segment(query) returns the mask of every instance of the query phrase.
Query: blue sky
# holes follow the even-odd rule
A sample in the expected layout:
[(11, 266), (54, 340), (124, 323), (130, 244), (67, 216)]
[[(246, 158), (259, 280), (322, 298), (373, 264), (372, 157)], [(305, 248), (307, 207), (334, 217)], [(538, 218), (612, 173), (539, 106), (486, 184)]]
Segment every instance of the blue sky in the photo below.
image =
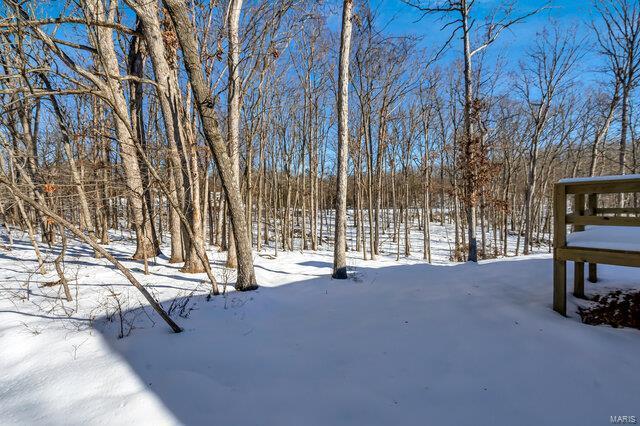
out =
[[(520, 0), (515, 2), (513, 16), (522, 15), (546, 5), (550, 6), (546, 9), (513, 27), (509, 34), (505, 33), (501, 36), (502, 40), (497, 45), (511, 45), (515, 48), (525, 45), (535, 33), (554, 20), (560, 25), (568, 27), (577, 24), (585, 24), (591, 21), (594, 9), (590, 0), (553, 0), (549, 2), (542, 0)], [(420, 12), (399, 0), (372, 0), (372, 7), (380, 11), (381, 20), (390, 22), (387, 30), (400, 34), (414, 34), (424, 36), (426, 40), (436, 43), (444, 39), (448, 30), (441, 31), (442, 22), (437, 21), (440, 15), (428, 16), (419, 21)], [(477, 0), (474, 9), (474, 15), (481, 19), (503, 2), (499, 0)]]
[[(509, 32), (504, 32), (490, 48), (488, 55), (489, 59), (495, 59), (499, 53), (506, 62), (507, 66), (516, 67), (519, 61), (523, 59), (535, 40), (536, 35), (547, 26), (556, 25), (569, 31), (576, 26), (577, 37), (587, 51), (582, 62), (583, 71), (588, 78), (597, 79), (596, 71), (601, 65), (601, 59), (591, 48), (594, 38), (589, 24), (593, 21), (598, 22), (591, 0), (515, 0), (513, 16), (519, 16), (549, 4), (548, 8), (516, 25)], [(441, 21), (442, 15), (427, 16), (420, 20), (420, 12), (399, 0), (371, 0), (372, 8), (379, 10), (380, 23), (388, 23), (387, 30), (398, 35), (414, 35), (422, 37), (421, 46), (431, 49), (435, 49), (443, 44), (450, 34), (449, 29), (441, 30), (442, 25), (447, 21)], [(481, 20), (488, 12), (505, 2), (498, 0), (476, 0), (474, 14)], [(454, 40), (452, 56), (459, 51), (460, 40)]]
[[(515, 8), (512, 16), (518, 16), (539, 8), (544, 5), (549, 5), (548, 9), (528, 18), (500, 36), (487, 53), (487, 60), (494, 63), (499, 55), (509, 71), (516, 71), (519, 63), (525, 56), (528, 49), (533, 45), (536, 36), (545, 26), (556, 25), (569, 31), (577, 26), (577, 36), (586, 50), (581, 66), (585, 81), (602, 79), (597, 71), (602, 65), (602, 60), (592, 48), (594, 38), (589, 23), (593, 20), (597, 21), (592, 0), (476, 0), (473, 12), (480, 22), (486, 14), (505, 2), (513, 2)], [(450, 30), (441, 28), (446, 21), (441, 15), (432, 15), (419, 19), (421, 15), (419, 11), (400, 0), (368, 0), (372, 8), (378, 11), (378, 25), (386, 27), (385, 32), (395, 35), (409, 35), (421, 37), (420, 47), (435, 51), (446, 41)], [(62, 0), (47, 0), (39, 4), (44, 15), (58, 16), (67, 2)], [(327, 0), (333, 7), (328, 8), (334, 15), (328, 17), (328, 25), (333, 30), (339, 30), (341, 8), (342, 0)], [(452, 48), (443, 61), (459, 57), (460, 39), (453, 41)], [(430, 1), (434, 4), (442, 0), (422, 0), (424, 4)]]
[[(505, 2), (513, 2), (515, 6), (514, 17), (536, 9), (546, 4), (549, 8), (517, 25), (510, 32), (502, 34), (500, 40), (493, 45), (492, 49), (508, 54), (514, 57), (521, 57), (537, 32), (553, 21), (560, 25), (569, 28), (573, 25), (580, 25), (582, 34), (590, 37), (587, 25), (594, 17), (594, 10), (592, 0), (476, 0), (474, 13), (481, 19), (488, 12)], [(397, 35), (416, 35), (423, 38), (422, 43), (425, 47), (441, 45), (447, 38), (448, 30), (440, 30), (443, 22), (438, 20), (439, 15), (429, 16), (419, 20), (420, 12), (400, 0), (369, 0), (371, 7), (379, 12), (380, 25), (386, 24), (387, 31)], [(40, 3), (41, 11), (44, 15), (53, 16), (59, 16), (64, 6), (68, 2), (61, 0), (47, 0)], [(339, 24), (340, 7), (330, 8), (335, 11), (335, 16), (329, 17), (329, 27), (336, 28)], [(436, 4), (439, 0), (422, 0), (426, 4), (430, 1)], [(336, 6), (342, 5), (340, 0), (333, 0)]]

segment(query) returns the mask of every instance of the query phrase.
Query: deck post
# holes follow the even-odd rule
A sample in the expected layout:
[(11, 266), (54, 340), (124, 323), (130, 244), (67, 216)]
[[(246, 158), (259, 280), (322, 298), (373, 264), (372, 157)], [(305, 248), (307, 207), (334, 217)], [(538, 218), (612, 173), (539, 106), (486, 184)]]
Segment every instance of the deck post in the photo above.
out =
[(588, 279), (590, 283), (595, 283), (598, 281), (597, 274), (597, 264), (595, 263), (589, 263), (588, 266), (589, 271), (588, 275)]
[[(573, 293), (575, 297), (584, 297), (584, 262), (574, 262), (574, 288)], [(585, 194), (575, 194), (575, 197), (573, 211), (575, 215), (584, 216), (585, 214)], [(585, 225), (573, 225), (573, 231), (585, 231)]]
[(566, 317), (566, 261), (554, 260), (554, 283), (553, 306), (553, 310)]
[(553, 279), (554, 283), (553, 302), (553, 309), (566, 317), (566, 261), (558, 258), (557, 250), (566, 246), (566, 189), (564, 184), (559, 183), (554, 186), (554, 254)]
[(595, 216), (597, 213), (597, 206), (598, 194), (594, 193), (589, 193), (588, 196), (587, 206), (588, 210), (587, 211), (587, 215), (591, 216)]
[[(598, 194), (594, 193), (588, 194), (588, 198), (587, 202), (588, 210), (587, 214), (593, 216), (597, 215), (597, 206)], [(588, 281), (592, 283), (597, 283), (597, 264), (593, 263), (588, 263)]]
[(574, 262), (574, 289), (573, 293), (575, 297), (584, 298), (584, 262)]
[[(576, 215), (583, 216), (585, 213), (585, 209), (584, 205), (585, 201), (585, 194), (575, 194), (574, 204), (573, 209), (573, 213)], [(577, 224), (573, 226), (573, 231), (584, 231), (585, 227), (584, 225), (579, 225)]]

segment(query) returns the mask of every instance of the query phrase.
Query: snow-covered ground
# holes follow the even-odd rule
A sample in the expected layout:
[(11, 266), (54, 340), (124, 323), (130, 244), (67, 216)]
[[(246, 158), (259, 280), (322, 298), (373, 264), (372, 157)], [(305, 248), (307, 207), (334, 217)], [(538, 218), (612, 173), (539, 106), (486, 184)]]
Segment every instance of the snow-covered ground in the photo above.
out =
[[(501, 259), (473, 264), (447, 264), (447, 241), (438, 241), (441, 231), (434, 225), (434, 265), (419, 261), (421, 244), (415, 246), (417, 256), (395, 262), (395, 254), (364, 262), (356, 252), (349, 259), (353, 280), (331, 280), (332, 252), (280, 252), (275, 259), (270, 249), (254, 256), (260, 289), (252, 293), (227, 293), (207, 301), (203, 274), (185, 275), (163, 258), (149, 264), (151, 275), (143, 276), (141, 263), (126, 260), (135, 247), (127, 240), (116, 241), (108, 248), (132, 269), (186, 330), (173, 335), (122, 276), (103, 259), (94, 260), (90, 249), (80, 245), (70, 247), (65, 268), (75, 300), (71, 303), (59, 301), (60, 287), (38, 287), (39, 283), (56, 280), (53, 268), (45, 278), (37, 274), (31, 247), (17, 235), (13, 251), (0, 251), (0, 424), (154, 424), (301, 425), (441, 425), (538, 425), (542, 424), (609, 425), (610, 416), (640, 415), (640, 331), (583, 325), (575, 313), (577, 301), (569, 296), (569, 319), (551, 310), (552, 288), (551, 261), (548, 255)], [(601, 283), (586, 286), (588, 292), (640, 286), (638, 269), (603, 266), (599, 270)], [(209, 251), (221, 284), (234, 278), (220, 266), (223, 254)], [(121, 315), (126, 338), (119, 339)]]
[[(411, 212), (409, 231), (409, 255), (405, 257), (405, 230), (404, 223), (399, 224), (399, 231), (394, 229), (392, 223), (393, 213), (391, 209), (383, 210), (380, 215), (379, 254), (395, 259), (400, 258), (414, 260), (423, 260), (424, 250), (423, 246), (424, 236), (423, 230), (419, 228), (418, 219), (419, 211), (413, 208)], [(455, 257), (455, 226), (447, 220), (444, 225), (437, 222), (430, 222), (430, 247), (433, 264), (449, 264)], [(332, 249), (334, 231), (333, 224), (335, 220), (333, 211), (325, 211), (323, 216), (324, 220), (323, 231), (319, 231), (322, 225), (318, 224), (319, 248)], [(502, 253), (503, 243), (498, 235), (493, 234), (493, 228), (486, 227), (485, 241), (488, 257), (494, 257), (493, 252)], [(347, 210), (347, 247), (354, 252), (358, 247), (355, 240), (359, 237), (356, 231), (354, 210)], [(507, 251), (509, 256), (521, 254), (523, 250), (523, 238), (518, 238), (515, 232), (510, 232), (507, 241)], [(363, 212), (364, 245), (367, 249), (367, 256), (370, 256), (370, 233), (367, 210)], [(550, 247), (545, 244), (532, 247), (532, 253), (550, 253)], [(274, 253), (275, 239), (272, 231), (270, 237), (270, 242), (264, 251)], [(293, 249), (303, 250), (303, 244), (299, 236), (293, 240)], [(302, 235), (302, 229), (300, 220), (294, 220), (295, 235)], [(479, 225), (477, 231), (478, 251), (482, 250), (481, 229)], [(547, 233), (535, 236), (546, 242), (550, 237)], [(459, 237), (461, 242), (467, 230), (460, 230)], [(441, 213), (439, 209), (434, 209), (434, 214), (439, 217)], [(363, 255), (360, 247), (359, 254), (352, 254), (354, 258)], [(394, 239), (394, 232), (399, 233), (399, 238)], [(278, 247), (283, 246), (280, 235)], [(258, 235), (254, 225), (254, 238)], [(395, 212), (400, 215), (399, 211)]]
[(607, 249), (635, 251), (640, 252), (640, 228), (636, 227), (620, 226), (586, 226), (585, 231), (571, 232), (567, 237), (567, 246)]

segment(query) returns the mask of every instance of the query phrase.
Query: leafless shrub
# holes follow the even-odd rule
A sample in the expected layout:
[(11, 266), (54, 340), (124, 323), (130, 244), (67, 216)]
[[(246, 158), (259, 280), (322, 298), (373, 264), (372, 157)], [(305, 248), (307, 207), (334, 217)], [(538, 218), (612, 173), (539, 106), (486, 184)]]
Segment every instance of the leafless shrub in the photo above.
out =
[(193, 310), (196, 310), (196, 303), (192, 301), (196, 288), (188, 292), (179, 292), (171, 301), (168, 307), (165, 308), (167, 313), (171, 316), (175, 314), (182, 318), (188, 318)]

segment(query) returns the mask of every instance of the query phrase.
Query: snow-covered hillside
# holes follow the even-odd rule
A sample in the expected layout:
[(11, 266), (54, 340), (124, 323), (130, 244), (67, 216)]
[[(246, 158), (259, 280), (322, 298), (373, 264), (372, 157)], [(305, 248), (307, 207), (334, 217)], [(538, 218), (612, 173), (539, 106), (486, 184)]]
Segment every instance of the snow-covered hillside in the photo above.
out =
[[(551, 261), (547, 254), (469, 264), (428, 264), (412, 258), (395, 262), (395, 255), (365, 262), (352, 252), (353, 280), (331, 280), (331, 252), (280, 252), (275, 259), (268, 250), (254, 257), (260, 290), (238, 294), (229, 287), (227, 294), (207, 301), (204, 275), (185, 275), (162, 259), (150, 264), (151, 275), (143, 276), (141, 263), (126, 262), (186, 331), (175, 335), (140, 300), (134, 288), (104, 260), (93, 259), (91, 250), (83, 246), (70, 247), (65, 267), (75, 300), (69, 303), (58, 300), (59, 287), (39, 288), (38, 283), (55, 280), (55, 275), (38, 276), (29, 244), (17, 240), (13, 250), (0, 252), (0, 424), (156, 424), (301, 425), (421, 425), (428, 424), (473, 425), (608, 424), (610, 415), (640, 415), (640, 331), (583, 325), (575, 315), (575, 300), (570, 296), (570, 318), (563, 318), (551, 310)], [(602, 283), (587, 286), (589, 292), (640, 285), (638, 270), (601, 266)], [(124, 261), (135, 248), (127, 241), (118, 241), (108, 248)], [(220, 282), (233, 281), (220, 266), (222, 254), (211, 252)], [(119, 340), (120, 331), (129, 336)]]

